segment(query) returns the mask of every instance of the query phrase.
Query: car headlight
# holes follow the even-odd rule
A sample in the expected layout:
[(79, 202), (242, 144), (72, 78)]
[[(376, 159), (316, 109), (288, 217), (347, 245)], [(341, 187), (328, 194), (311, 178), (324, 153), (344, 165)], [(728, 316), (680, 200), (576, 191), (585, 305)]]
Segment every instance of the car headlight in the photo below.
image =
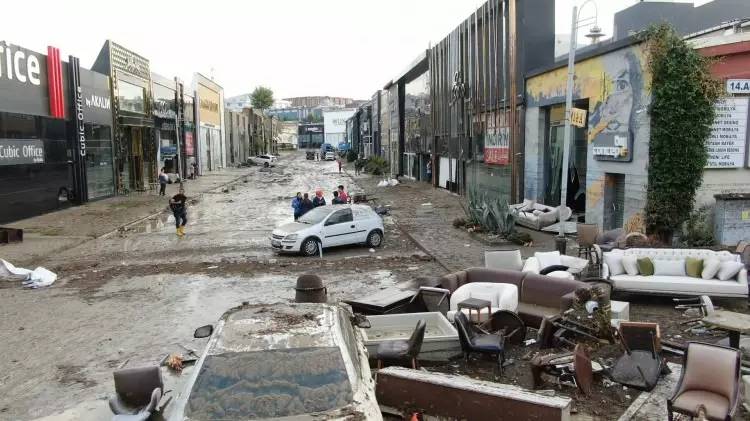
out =
[(284, 241), (291, 240), (289, 241), (296, 240), (298, 236), (298, 235), (299, 234), (291, 234), (284, 237)]

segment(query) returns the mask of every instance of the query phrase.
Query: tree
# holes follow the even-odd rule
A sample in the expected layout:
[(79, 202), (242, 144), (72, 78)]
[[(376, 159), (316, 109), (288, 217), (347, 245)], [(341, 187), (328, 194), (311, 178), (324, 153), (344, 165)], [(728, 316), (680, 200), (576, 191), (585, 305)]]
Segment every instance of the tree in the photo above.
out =
[(721, 94), (721, 85), (710, 73), (711, 60), (702, 56), (689, 45), (666, 23), (649, 28), (645, 33), (645, 39), (648, 43), (649, 65), (652, 77), (652, 100), (650, 109), (651, 125), (646, 209), (645, 209), (647, 233), (657, 235), (664, 243), (670, 243), (674, 232), (687, 220), (693, 209), (696, 191), (702, 183), (703, 172), (708, 156), (706, 145), (715, 115), (714, 104)]
[(269, 88), (262, 86), (257, 86), (251, 95), (251, 102), (253, 107), (260, 110), (264, 110), (270, 108), (273, 104), (274, 100), (273, 95), (273, 91)]

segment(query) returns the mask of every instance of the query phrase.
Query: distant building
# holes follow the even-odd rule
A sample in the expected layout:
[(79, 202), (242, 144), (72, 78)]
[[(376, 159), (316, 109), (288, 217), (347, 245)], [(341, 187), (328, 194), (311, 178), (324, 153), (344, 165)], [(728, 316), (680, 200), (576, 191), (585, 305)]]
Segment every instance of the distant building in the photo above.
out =
[(292, 107), (304, 107), (308, 108), (325, 107), (335, 107), (344, 108), (356, 101), (350, 98), (323, 96), (306, 96), (304, 97), (300, 97), (284, 98), (285, 101), (289, 101)]
[(278, 150), (285, 150), (296, 149), (298, 145), (298, 123), (294, 122), (282, 121), (280, 124), (280, 130), (278, 144)]
[(346, 138), (346, 120), (352, 117), (356, 111), (355, 109), (342, 109), (344, 110), (328, 111), (324, 112), (323, 114), (325, 137), (325, 142), (335, 146), (342, 142), (345, 142)]
[(225, 99), (225, 108), (230, 111), (234, 111), (239, 112), (246, 108), (252, 108), (251, 96), (250, 92), (246, 94), (244, 94), (231, 97)]
[(690, 34), (701, 30), (719, 25), (725, 22), (740, 18), (750, 17), (750, 0), (715, 0), (694, 8), (694, 3), (677, 3), (658, 1), (641, 1), (628, 8), (616, 13), (614, 17), (614, 41), (626, 38), (632, 34), (647, 28), (652, 24), (667, 22), (674, 26), (678, 32), (684, 35)]

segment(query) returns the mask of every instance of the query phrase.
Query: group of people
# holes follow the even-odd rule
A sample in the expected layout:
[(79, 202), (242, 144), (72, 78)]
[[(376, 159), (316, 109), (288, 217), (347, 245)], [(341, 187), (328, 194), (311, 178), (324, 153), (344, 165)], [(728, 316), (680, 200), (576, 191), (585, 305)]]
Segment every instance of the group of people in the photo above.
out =
[[(295, 221), (313, 208), (326, 205), (326, 201), (320, 188), (315, 191), (315, 197), (311, 200), (309, 197), (308, 193), (297, 192), (295, 196), (292, 200), (291, 207), (292, 207)], [(333, 191), (333, 197), (331, 201), (332, 205), (349, 203), (350, 199), (347, 193), (346, 193), (343, 185), (339, 185), (337, 190)]]

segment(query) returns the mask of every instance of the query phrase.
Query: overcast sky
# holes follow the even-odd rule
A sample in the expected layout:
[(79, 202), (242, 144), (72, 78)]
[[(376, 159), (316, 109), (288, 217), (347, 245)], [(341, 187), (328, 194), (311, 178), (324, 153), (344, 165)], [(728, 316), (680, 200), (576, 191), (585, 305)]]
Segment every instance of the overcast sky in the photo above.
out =
[[(135, 0), (113, 2), (106, 0), (39, 0), (32, 2), (10, 2), (3, 7), (2, 39), (45, 54), (47, 45), (59, 47), (63, 58), (71, 54), (79, 57), (86, 68), (91, 66), (106, 39), (111, 39), (149, 59), (152, 71), (168, 77), (178, 76), (188, 83), (194, 71), (214, 76), (215, 81), (224, 87), (226, 97), (248, 92), (258, 85), (270, 86), (277, 98), (312, 95), (342, 96), (366, 99), (407, 66), (420, 52), (444, 37), (483, 2), (468, 0), (257, 0), (253, 1)], [(599, 24), (609, 37), (612, 33), (613, 13), (633, 4), (638, 0), (598, 0)], [(583, 0), (556, 0), (556, 33), (570, 33), (571, 7)], [(589, 4), (581, 15), (594, 14)]]

